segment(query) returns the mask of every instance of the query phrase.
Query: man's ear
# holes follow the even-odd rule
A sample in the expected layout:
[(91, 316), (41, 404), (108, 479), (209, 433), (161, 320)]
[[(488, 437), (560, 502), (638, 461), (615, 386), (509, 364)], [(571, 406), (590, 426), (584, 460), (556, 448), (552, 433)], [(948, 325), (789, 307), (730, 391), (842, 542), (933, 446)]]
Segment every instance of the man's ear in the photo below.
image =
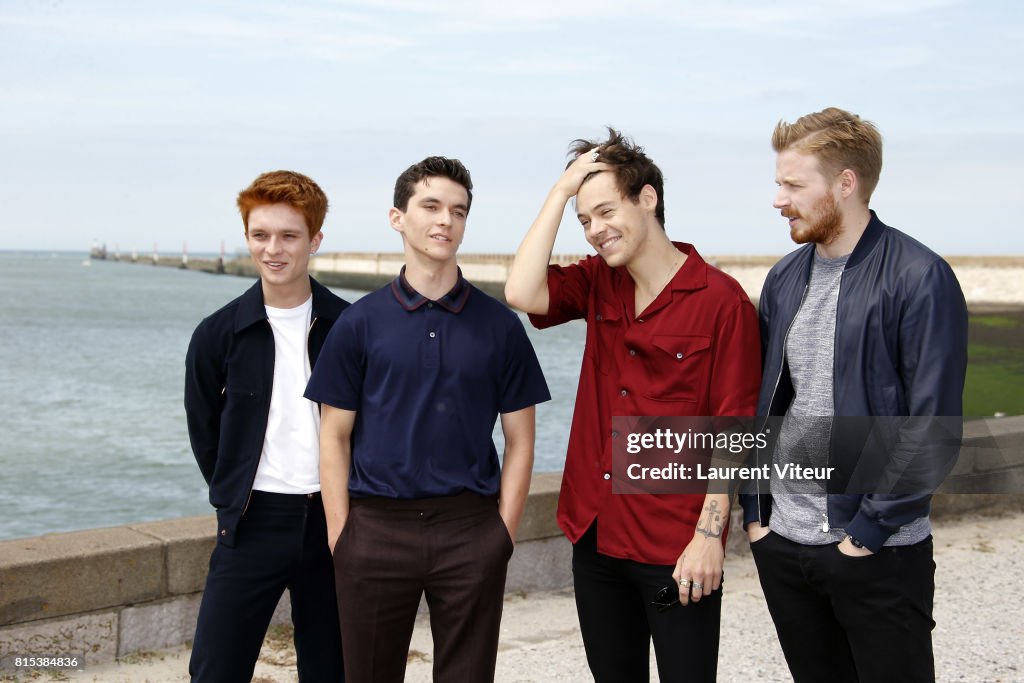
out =
[(656, 208), (658, 200), (658, 195), (656, 190), (649, 184), (645, 184), (642, 188), (638, 197), (640, 206), (645, 209), (653, 210)]
[(839, 175), (837, 179), (839, 186), (841, 198), (846, 199), (855, 194), (859, 180), (854, 170), (850, 169), (844, 169)]
[(399, 233), (403, 233), (403, 227), (402, 222), (404, 214), (401, 210), (393, 206), (388, 213), (389, 222), (392, 228)]
[(311, 240), (310, 249), (310, 254), (315, 254), (319, 248), (322, 242), (323, 235), (322, 231), (318, 231), (316, 235), (315, 234)]

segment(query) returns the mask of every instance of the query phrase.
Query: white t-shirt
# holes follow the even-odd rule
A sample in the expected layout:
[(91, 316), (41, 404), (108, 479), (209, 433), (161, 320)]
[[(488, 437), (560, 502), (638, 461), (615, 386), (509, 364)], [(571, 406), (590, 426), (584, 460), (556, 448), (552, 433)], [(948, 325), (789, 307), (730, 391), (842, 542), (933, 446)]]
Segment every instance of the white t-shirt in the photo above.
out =
[(303, 397), (311, 371), (308, 353), (308, 335), (311, 322), (312, 300), (311, 296), (305, 303), (295, 308), (285, 309), (265, 306), (274, 337), (275, 357), (273, 384), (268, 422), (262, 453), (253, 486), (256, 490), (279, 493), (302, 494), (319, 491), (319, 435), (320, 417), (317, 404)]

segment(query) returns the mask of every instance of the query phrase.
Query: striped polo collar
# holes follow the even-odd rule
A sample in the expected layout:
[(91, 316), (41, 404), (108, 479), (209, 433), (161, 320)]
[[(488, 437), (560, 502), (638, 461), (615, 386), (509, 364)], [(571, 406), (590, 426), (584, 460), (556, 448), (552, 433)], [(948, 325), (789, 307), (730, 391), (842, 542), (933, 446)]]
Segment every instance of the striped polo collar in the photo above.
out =
[[(399, 274), (391, 283), (391, 290), (398, 301), (406, 311), (412, 311), (417, 309), (431, 301), (414, 289), (405, 277), (405, 268), (404, 264)], [(441, 298), (434, 302), (449, 311), (457, 314), (463, 309), (470, 294), (471, 288), (463, 276), (460, 268), (458, 272), (458, 278), (453, 288)]]

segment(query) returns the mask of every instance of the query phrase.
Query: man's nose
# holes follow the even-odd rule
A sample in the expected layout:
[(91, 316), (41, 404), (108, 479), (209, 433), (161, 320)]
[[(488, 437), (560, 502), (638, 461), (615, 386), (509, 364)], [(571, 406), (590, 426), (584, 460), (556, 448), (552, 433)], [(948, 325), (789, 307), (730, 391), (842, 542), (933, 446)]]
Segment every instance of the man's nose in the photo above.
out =
[(789, 200), (787, 196), (781, 188), (776, 194), (773, 203), (773, 207), (777, 209), (781, 209), (785, 207), (789, 204)]

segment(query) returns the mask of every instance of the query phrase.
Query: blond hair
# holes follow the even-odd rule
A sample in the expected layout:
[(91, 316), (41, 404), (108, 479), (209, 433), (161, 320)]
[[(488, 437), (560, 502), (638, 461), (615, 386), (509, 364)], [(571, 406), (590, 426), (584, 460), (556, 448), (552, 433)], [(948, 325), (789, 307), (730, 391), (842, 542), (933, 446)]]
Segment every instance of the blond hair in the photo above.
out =
[(793, 123), (778, 122), (772, 136), (772, 145), (777, 154), (790, 149), (817, 157), (821, 172), (832, 181), (845, 169), (853, 170), (857, 177), (860, 198), (867, 204), (878, 182), (882, 165), (882, 137), (876, 126), (856, 115), (836, 107), (830, 107), (821, 111), (802, 116)]

